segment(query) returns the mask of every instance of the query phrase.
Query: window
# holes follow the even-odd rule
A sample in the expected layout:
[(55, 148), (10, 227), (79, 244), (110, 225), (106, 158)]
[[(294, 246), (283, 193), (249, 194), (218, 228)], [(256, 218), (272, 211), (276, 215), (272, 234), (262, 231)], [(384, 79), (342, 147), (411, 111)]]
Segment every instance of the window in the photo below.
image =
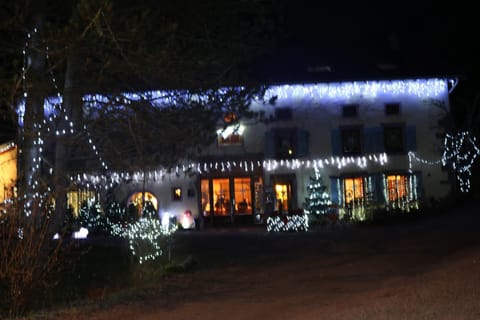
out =
[(217, 132), (218, 138), (217, 143), (218, 141), (218, 146), (228, 146), (241, 145), (243, 141), (242, 135), (244, 131), (244, 126), (243, 126), (239, 124), (234, 124), (221, 129), (218, 129)]
[(276, 184), (275, 185), (275, 192), (276, 198), (275, 211), (277, 211), (280, 213), (288, 212), (290, 208), (289, 209), (289, 205), (291, 194), (291, 188), (290, 184), (284, 183), (278, 183)]
[(295, 141), (294, 136), (292, 130), (278, 130), (276, 133), (275, 141), (276, 157), (281, 159), (286, 158), (293, 158), (295, 154)]
[(406, 199), (407, 195), (407, 176), (403, 175), (388, 175), (387, 177), (386, 175), (387, 185), (387, 193), (388, 199), (391, 203), (392, 202), (399, 200)]
[(182, 199), (182, 189), (179, 187), (173, 187), (172, 190), (172, 200), (177, 201), (183, 200)]
[(212, 179), (213, 189), (214, 213), (216, 215), (226, 216), (230, 214), (231, 207), (230, 192), (230, 178), (220, 178), (218, 179)]
[(238, 178), (234, 178), (234, 197), (236, 208), (236, 213), (241, 214), (252, 214), (252, 202), (251, 181), (251, 177), (240, 177)]
[(279, 108), (275, 109), (275, 116), (277, 120), (292, 120), (292, 109), (287, 107), (283, 107), (285, 108)]
[(241, 145), (243, 140), (242, 141), (242, 136), (238, 134), (233, 133), (229, 135), (225, 137), (224, 137), (220, 135), (218, 137), (218, 145), (220, 146), (224, 146)]
[(402, 125), (385, 125), (384, 128), (384, 148), (387, 153), (400, 153), (404, 152), (404, 131)]
[(385, 104), (385, 115), (396, 115), (400, 114), (400, 105), (397, 103), (387, 103), (389, 104)]
[[(252, 180), (261, 184), (261, 178), (258, 177), (254, 178), (250, 176), (235, 176), (227, 178), (205, 178), (200, 180), (201, 196), (201, 203), (203, 215), (206, 217), (213, 215), (217, 216), (244, 215), (252, 215), (255, 208), (261, 210), (262, 206), (256, 202), (261, 200), (264, 194), (257, 196), (252, 193)], [(211, 199), (213, 206), (213, 213), (211, 209)]]
[(284, 159), (299, 158), (308, 156), (309, 150), (309, 139), (310, 135), (308, 131), (302, 128), (275, 128), (265, 133), (265, 147), (264, 151), (267, 158)]
[(130, 196), (127, 202), (127, 208), (131, 208), (132, 212), (130, 214), (134, 213), (137, 218), (141, 217), (144, 210), (144, 204), (146, 209), (147, 205), (152, 205), (154, 210), (156, 211), (158, 207), (158, 201), (155, 195), (149, 192), (136, 192)]
[(344, 192), (345, 204), (349, 206), (361, 204), (365, 199), (364, 187), (363, 182), (363, 177), (354, 177), (352, 178), (344, 178), (343, 183), (344, 181)]
[(361, 138), (362, 134), (362, 130), (357, 127), (352, 127), (350, 128), (343, 128), (341, 132), (342, 145), (342, 149), (343, 155), (357, 155), (361, 154), (362, 150), (361, 146), (362, 140)]
[(88, 207), (93, 205), (99, 201), (99, 197), (95, 191), (87, 189), (80, 189), (76, 190), (67, 192), (67, 206), (73, 215), (73, 216), (77, 217), (79, 215), (81, 207)]
[(358, 106), (356, 105), (344, 105), (342, 109), (342, 115), (344, 118), (348, 118), (355, 117), (358, 115)]

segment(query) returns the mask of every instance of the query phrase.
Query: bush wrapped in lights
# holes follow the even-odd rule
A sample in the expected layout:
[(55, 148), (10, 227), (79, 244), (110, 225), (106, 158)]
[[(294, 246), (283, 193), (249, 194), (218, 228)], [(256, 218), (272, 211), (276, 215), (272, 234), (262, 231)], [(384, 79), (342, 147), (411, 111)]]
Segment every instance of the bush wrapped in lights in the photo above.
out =
[(307, 231), (309, 227), (308, 220), (308, 215), (303, 214), (303, 212), (297, 212), (287, 215), (276, 214), (268, 217), (266, 224), (268, 232), (286, 232), (291, 231), (296, 232), (303, 231)]
[(120, 236), (128, 239), (129, 243), (129, 248), (133, 255), (137, 257), (140, 264), (148, 260), (153, 260), (162, 255), (163, 253), (162, 244), (169, 245), (171, 238), (177, 229), (177, 225), (175, 224), (162, 225), (158, 219), (152, 218), (140, 218), (139, 220), (124, 227), (117, 225), (112, 228), (112, 234), (116, 236)]

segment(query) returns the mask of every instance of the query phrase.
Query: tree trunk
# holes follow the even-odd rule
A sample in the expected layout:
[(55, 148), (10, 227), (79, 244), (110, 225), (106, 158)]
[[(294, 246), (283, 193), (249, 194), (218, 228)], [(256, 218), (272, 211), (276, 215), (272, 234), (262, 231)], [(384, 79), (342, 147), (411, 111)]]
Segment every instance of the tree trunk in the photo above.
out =
[(41, 32), (44, 18), (40, 8), (33, 18), (33, 22), (35, 29), (30, 34), (30, 39), (29, 46), (26, 50), (27, 58), (26, 75), (25, 82), (26, 90), (25, 109), (23, 123), (23, 131), (21, 134), (22, 139), (20, 142), (22, 152), (20, 157), (19, 184), (19, 194), (24, 195), (26, 200), (32, 200), (40, 185), (40, 159), (39, 145), (37, 143), (41, 133), (41, 127), (39, 127), (43, 119), (44, 101), (46, 94), (45, 82), (46, 67), (45, 69), (46, 59), (45, 52), (40, 33)]
[[(69, 157), (69, 145), (72, 140), (72, 135), (69, 130), (73, 129), (75, 134), (81, 129), (82, 109), (82, 99), (81, 94), (75, 86), (75, 70), (78, 60), (73, 49), (68, 56), (67, 61), (63, 94), (63, 111), (59, 120), (57, 129), (60, 134), (56, 136), (55, 154), (54, 187), (56, 200), (55, 203), (55, 228), (59, 229), (63, 224), (67, 207), (67, 190), (69, 186), (69, 181), (68, 176), (69, 170), (67, 161)], [(69, 124), (73, 122), (73, 127)]]

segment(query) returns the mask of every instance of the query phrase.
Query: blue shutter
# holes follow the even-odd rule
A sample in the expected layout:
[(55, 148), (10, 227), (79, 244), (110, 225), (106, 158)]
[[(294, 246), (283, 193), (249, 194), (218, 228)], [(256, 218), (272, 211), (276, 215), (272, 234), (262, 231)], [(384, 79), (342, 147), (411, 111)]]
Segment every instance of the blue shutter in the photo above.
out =
[(374, 175), (374, 179), (375, 187), (374, 185), (375, 195), (375, 201), (382, 203), (384, 203), (386, 202), (384, 190), (383, 175), (382, 173), (377, 173)]
[(309, 135), (310, 135), (308, 131), (302, 128), (298, 128), (296, 131), (296, 157), (304, 157), (308, 156), (309, 152)]
[(342, 204), (342, 197), (339, 198), (339, 195), (341, 195), (343, 191), (342, 185), (341, 182), (341, 178), (337, 177), (330, 177), (330, 191), (332, 204), (333, 203), (339, 206), (343, 205)]
[(423, 180), (422, 172), (418, 171), (413, 174), (415, 175), (417, 182), (417, 191), (416, 189), (418, 199), (422, 200), (426, 200), (424, 199)]
[(331, 141), (332, 151), (332, 155), (336, 155), (339, 156), (343, 155), (341, 145), (341, 132), (339, 128), (336, 128), (331, 130)]
[(383, 127), (379, 126), (375, 127), (370, 127), (364, 128), (364, 153), (371, 153), (384, 152)]
[(408, 125), (410, 126), (406, 126), (406, 135), (405, 133), (406, 139), (405, 144), (407, 153), (409, 151), (416, 151), (416, 127), (413, 125)]
[(274, 159), (276, 150), (275, 149), (275, 140), (274, 142), (275, 136), (273, 130), (270, 130), (265, 132), (264, 141), (264, 154), (265, 158), (270, 159)]

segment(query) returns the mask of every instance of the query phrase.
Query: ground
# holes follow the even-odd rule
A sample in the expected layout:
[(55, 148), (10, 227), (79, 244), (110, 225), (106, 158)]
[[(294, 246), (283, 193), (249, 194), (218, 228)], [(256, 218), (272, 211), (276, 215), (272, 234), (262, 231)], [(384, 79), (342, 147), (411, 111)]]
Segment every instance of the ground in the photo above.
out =
[(191, 231), (179, 233), (175, 245), (191, 252), (195, 265), (190, 272), (171, 275), (160, 283), (154, 284), (143, 298), (127, 302), (120, 300), (116, 302), (107, 299), (103, 302), (70, 307), (48, 318), (63, 319), (190, 319), (346, 319), (480, 319), (480, 214), (479, 205), (470, 205), (463, 208), (394, 225), (368, 226), (313, 231), (306, 233), (268, 233), (262, 229), (255, 228)]

